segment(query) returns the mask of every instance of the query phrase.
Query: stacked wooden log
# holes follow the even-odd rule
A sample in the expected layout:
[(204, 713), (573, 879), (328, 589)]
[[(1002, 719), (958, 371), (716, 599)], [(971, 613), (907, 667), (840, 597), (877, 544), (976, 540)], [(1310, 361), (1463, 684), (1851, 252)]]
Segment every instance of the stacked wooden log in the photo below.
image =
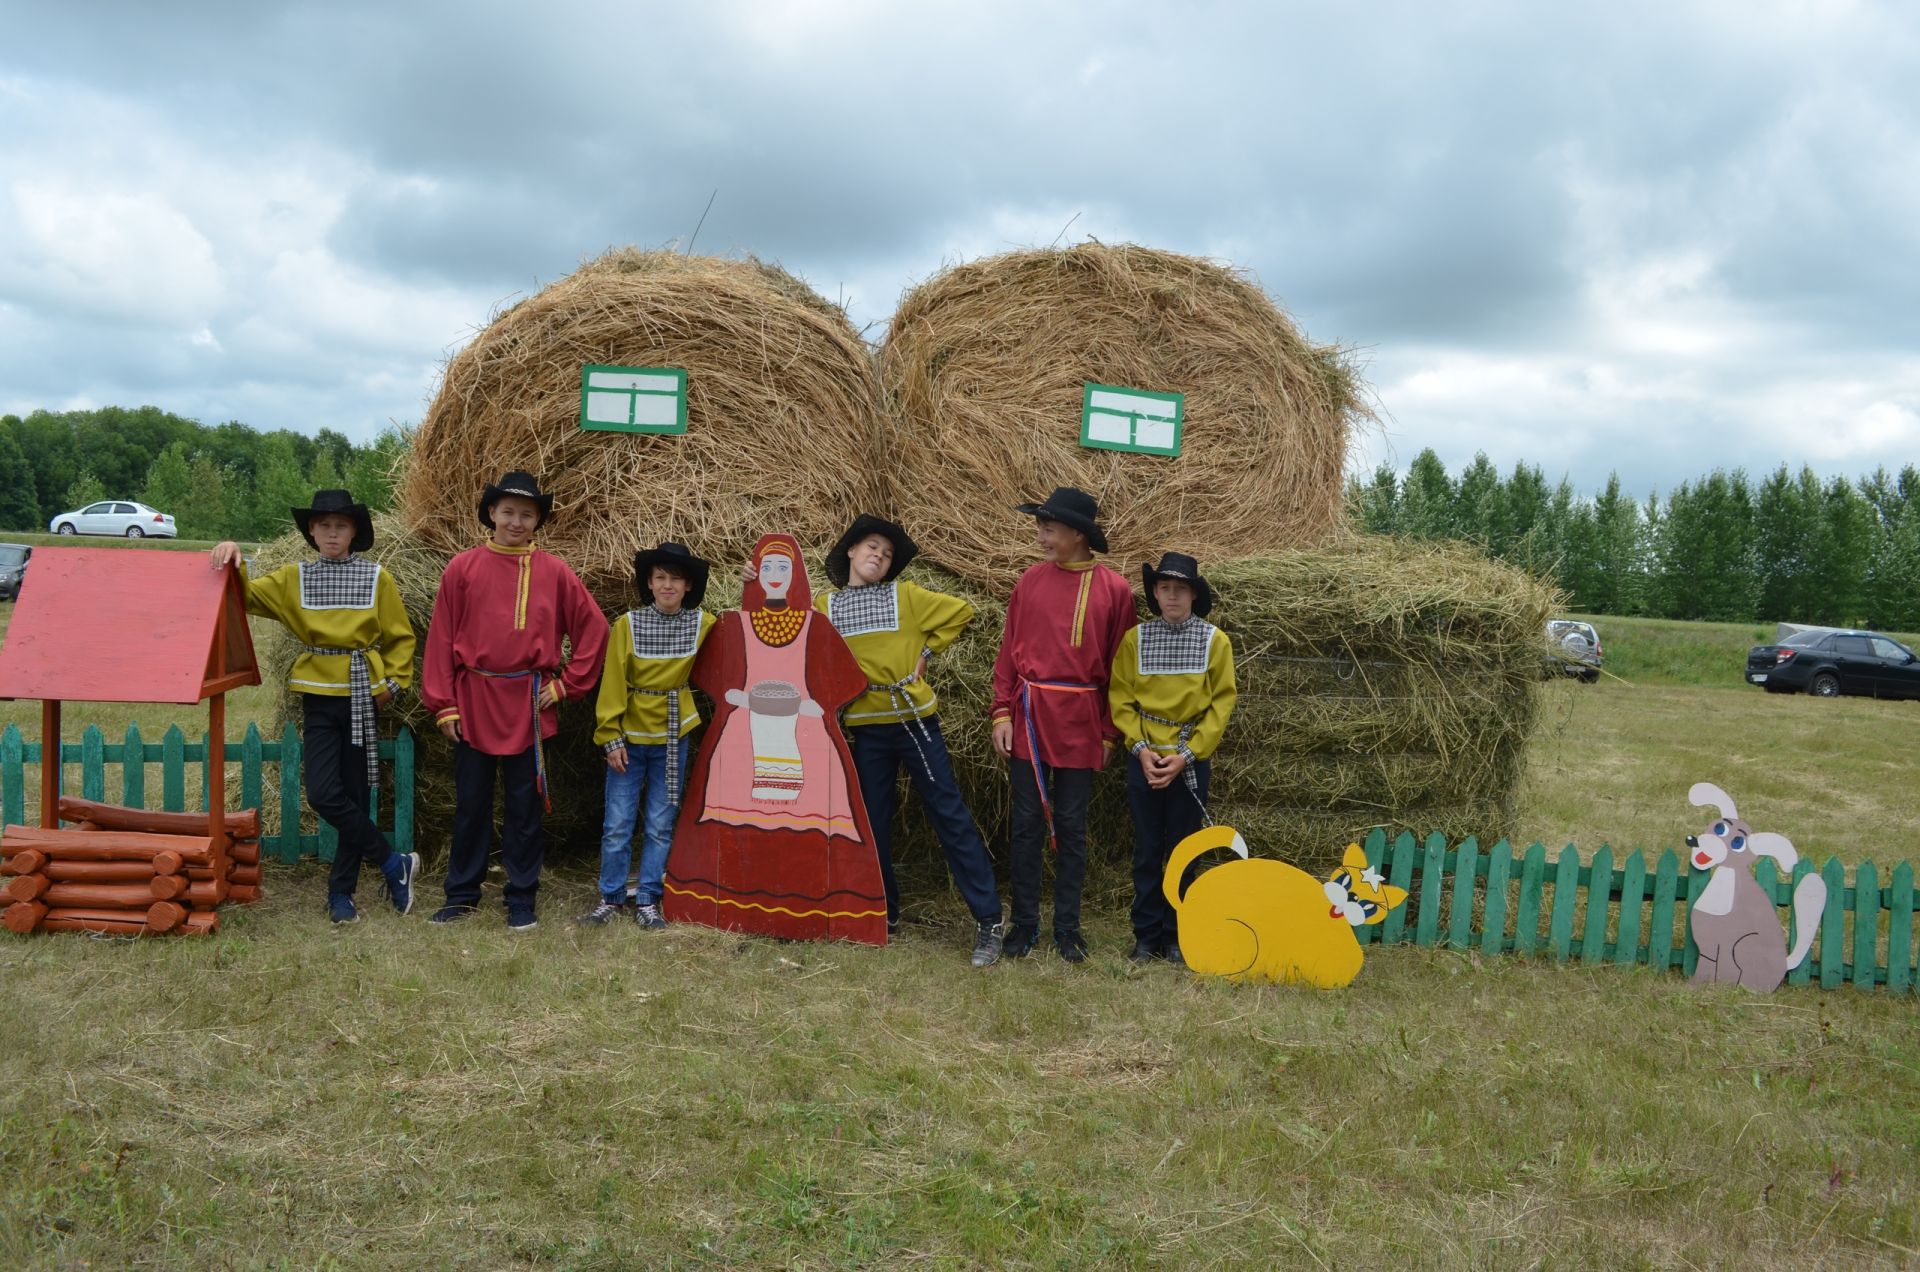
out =
[(60, 829), (11, 825), (0, 831), (0, 874), (8, 875), (0, 899), (10, 902), (0, 919), (11, 932), (82, 931), (120, 935), (167, 933), (206, 934), (218, 929), (218, 907), (225, 902), (249, 903), (261, 897), (258, 810), (225, 814), (223, 836), (209, 836), (204, 814), (159, 812), (63, 797), (58, 805), (61, 818), (76, 825)]

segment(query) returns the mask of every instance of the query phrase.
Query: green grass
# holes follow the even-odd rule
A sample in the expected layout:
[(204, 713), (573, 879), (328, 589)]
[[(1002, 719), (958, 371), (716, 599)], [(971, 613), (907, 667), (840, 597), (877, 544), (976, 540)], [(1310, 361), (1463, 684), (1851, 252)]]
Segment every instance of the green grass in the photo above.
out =
[[(507, 934), (496, 906), (452, 929), (426, 925), (435, 879), (410, 918), (378, 911), (371, 881), (360, 889), (370, 914), (347, 931), (324, 922), (320, 867), (270, 868), (269, 899), (204, 941), (0, 940), (0, 1260), (9, 1266), (736, 1267), (1894, 1267), (1920, 1260), (1920, 1042), (1915, 998), (1791, 988), (1771, 997), (1694, 991), (1677, 977), (1401, 947), (1374, 950), (1354, 987), (1332, 994), (1211, 982), (1124, 964), (1125, 914), (1091, 915), (1092, 962), (1075, 970), (1050, 956), (970, 973), (961, 906), (914, 871), (907, 937), (887, 950), (761, 941), (695, 928), (580, 930), (564, 920), (592, 903), (591, 874), (579, 863), (551, 872), (536, 933)], [(1554, 686), (1522, 801), (1527, 837), (1668, 847), (1699, 823), (1684, 788), (1710, 777), (1810, 852), (1891, 861), (1920, 838), (1910, 742), (1916, 704), (1796, 698), (1651, 679)]]
[[(1606, 673), (1636, 684), (1674, 684), (1747, 688), (1744, 677), (1747, 652), (1753, 645), (1774, 643), (1775, 623), (1700, 623), (1660, 619), (1614, 617), (1602, 615), (1570, 615), (1593, 624), (1600, 635)], [(1916, 646), (1915, 636), (1887, 632), (1910, 646)]]
[[(0, 531), (0, 542), (38, 546), (143, 548), (188, 551), (209, 551), (217, 542), (185, 539), (156, 537), (128, 538), (119, 536), (87, 535), (66, 536), (39, 532), (20, 532)], [(243, 544), (249, 551), (257, 545)]]

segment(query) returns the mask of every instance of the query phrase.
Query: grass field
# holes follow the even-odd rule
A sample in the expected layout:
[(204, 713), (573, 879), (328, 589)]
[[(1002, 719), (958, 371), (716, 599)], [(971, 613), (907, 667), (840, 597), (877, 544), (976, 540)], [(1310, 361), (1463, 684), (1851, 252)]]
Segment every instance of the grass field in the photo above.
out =
[(88, 535), (64, 536), (40, 532), (24, 532), (0, 531), (0, 542), (39, 546), (48, 545), (72, 547), (113, 547), (195, 551), (208, 551), (214, 546), (214, 541), (205, 541), (155, 537), (129, 538), (116, 536)]
[[(959, 904), (923, 890), (903, 941), (885, 950), (767, 942), (693, 928), (582, 930), (564, 922), (594, 891), (581, 865), (558, 871), (545, 891), (541, 929), (515, 938), (493, 910), (451, 930), (377, 911), (346, 931), (325, 923), (316, 866), (274, 869), (267, 900), (206, 941), (0, 941), (0, 1259), (10, 1266), (671, 1267), (1901, 1267), (1920, 1259), (1920, 1002), (1855, 992), (1700, 993), (1673, 977), (1396, 947), (1374, 951), (1355, 986), (1338, 994), (1232, 986), (1124, 964), (1125, 914), (1092, 916), (1093, 960), (1078, 970), (1047, 956), (971, 974)], [(1664, 848), (1699, 824), (1685, 787), (1712, 778), (1815, 856), (1913, 858), (1920, 827), (1911, 741), (1920, 704), (1777, 697), (1714, 682), (1720, 654), (1682, 650), (1685, 632), (1601, 619), (1612, 666), (1643, 669), (1624, 681), (1553, 685), (1522, 802), (1525, 837)]]

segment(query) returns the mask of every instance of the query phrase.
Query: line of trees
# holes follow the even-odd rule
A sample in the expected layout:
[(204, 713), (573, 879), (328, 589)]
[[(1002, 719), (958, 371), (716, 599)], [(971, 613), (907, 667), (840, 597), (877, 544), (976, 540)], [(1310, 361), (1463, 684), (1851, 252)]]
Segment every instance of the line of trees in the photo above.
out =
[(389, 427), (368, 444), (358, 446), (337, 431), (322, 429), (314, 437), (282, 429), (263, 433), (237, 421), (210, 427), (151, 406), (0, 415), (0, 529), (44, 532), (51, 517), (101, 499), (137, 500), (174, 516), (181, 538), (263, 540), (287, 532), (290, 507), (304, 505), (315, 489), (344, 486), (375, 509), (390, 506), (393, 465), (408, 443), (404, 431)]
[(1755, 483), (1742, 469), (1716, 471), (1640, 501), (1623, 492), (1616, 474), (1596, 496), (1576, 495), (1566, 478), (1550, 487), (1539, 467), (1519, 464), (1504, 478), (1482, 453), (1453, 477), (1430, 448), (1415, 458), (1404, 478), (1386, 465), (1348, 482), (1348, 501), (1357, 522), (1371, 531), (1421, 538), (1470, 540), (1497, 556), (1552, 579), (1570, 595), (1572, 607), (1583, 612), (1724, 621), (1790, 621), (1911, 631), (1920, 628), (1920, 471), (1910, 464), (1894, 475), (1880, 469), (1855, 481), (1843, 476), (1823, 480), (1807, 467), (1795, 474), (1784, 465)]

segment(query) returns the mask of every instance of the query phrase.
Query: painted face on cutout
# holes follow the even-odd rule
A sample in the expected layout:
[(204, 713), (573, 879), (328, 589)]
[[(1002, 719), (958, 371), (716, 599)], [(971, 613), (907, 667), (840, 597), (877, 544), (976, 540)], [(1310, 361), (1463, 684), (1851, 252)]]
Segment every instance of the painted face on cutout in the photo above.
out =
[(762, 557), (759, 569), (758, 580), (769, 601), (784, 603), (793, 580), (793, 561), (784, 552), (768, 551)]

